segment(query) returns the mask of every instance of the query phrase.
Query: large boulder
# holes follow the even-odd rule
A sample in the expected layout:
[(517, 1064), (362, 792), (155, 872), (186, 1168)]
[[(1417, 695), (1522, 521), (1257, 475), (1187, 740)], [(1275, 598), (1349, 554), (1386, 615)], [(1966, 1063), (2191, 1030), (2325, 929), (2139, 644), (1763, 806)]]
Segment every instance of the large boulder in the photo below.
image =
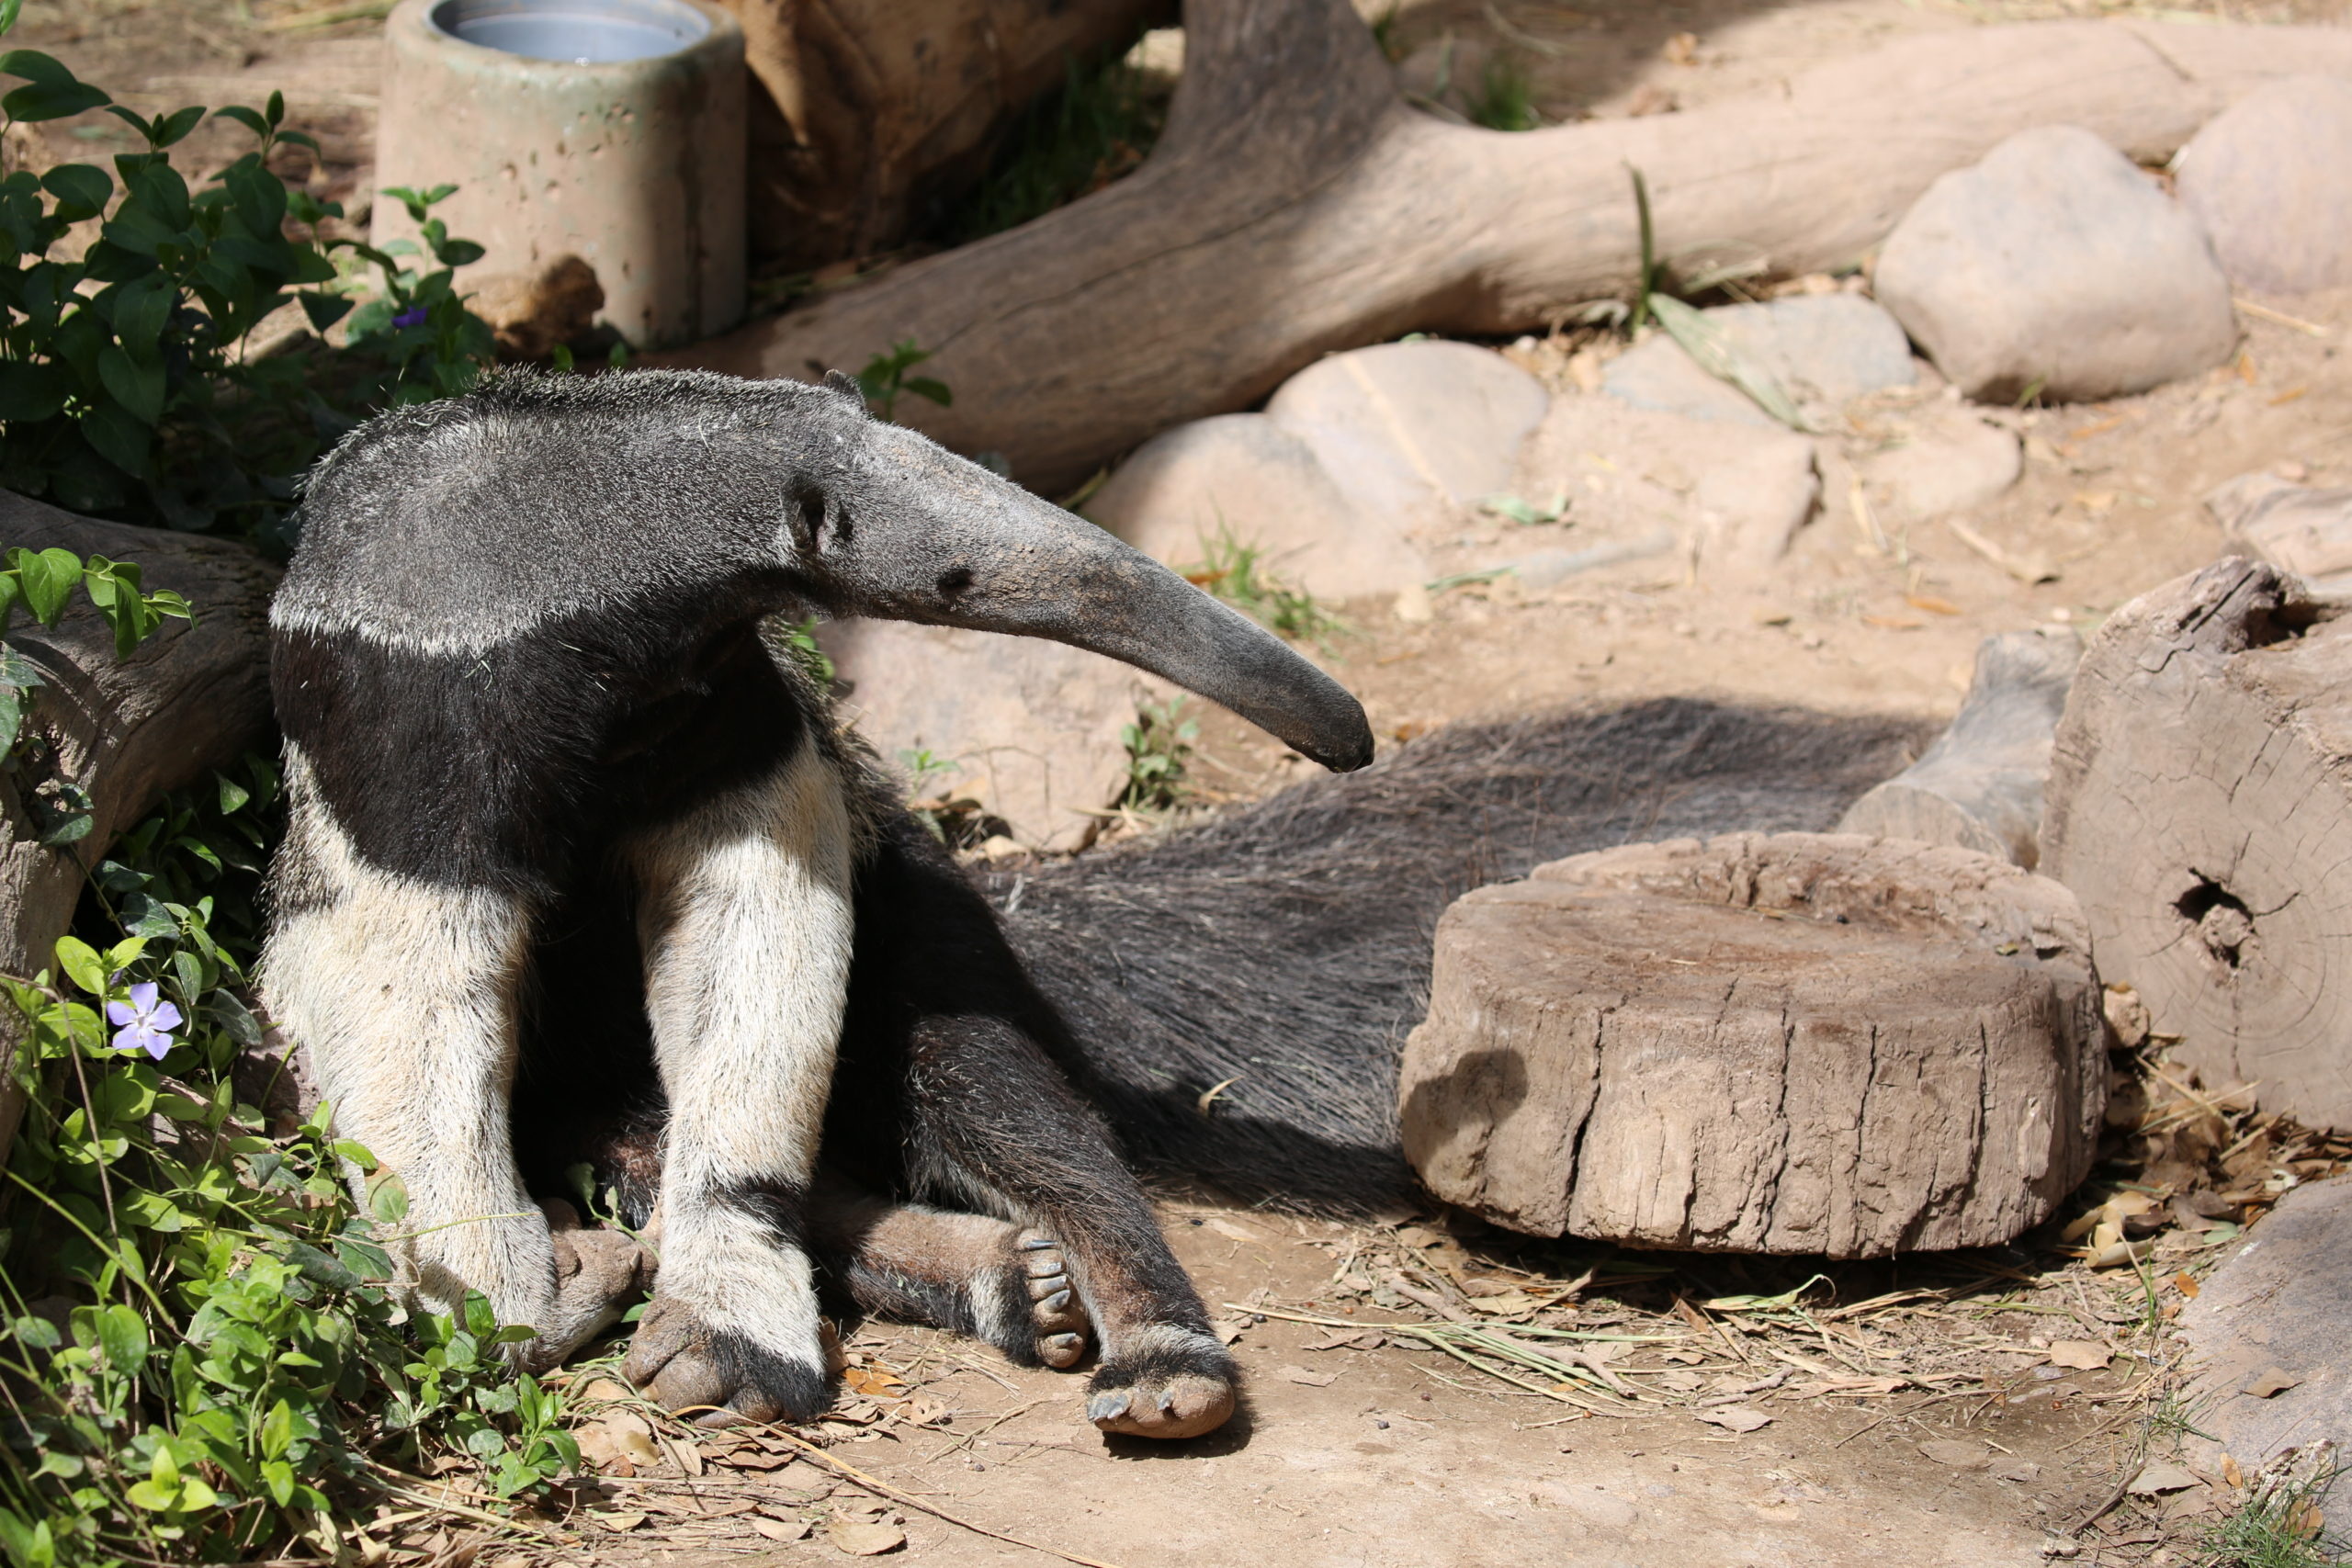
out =
[(1263, 414), (1223, 415), (1170, 429), (1141, 446), (1085, 507), (1089, 517), (1166, 564), (1189, 570), (1235, 544), (1258, 549), (1263, 570), (1323, 599), (1346, 599), (1417, 592), (1431, 574), (1422, 547), (1483, 500), (1509, 490), (1522, 444), (1550, 404), (1543, 384), (1497, 354), (1465, 344), (1427, 340), (1379, 345), (1330, 356), (1298, 373), (1275, 392)]
[(903, 767), (908, 753), (924, 751), (956, 770), (934, 779), (932, 787), (978, 800), (986, 813), (1004, 819), (1017, 840), (1035, 848), (1057, 852), (1080, 847), (1126, 785), (1129, 763), (1121, 733), (1144, 704), (1170, 691), (1164, 683), (1110, 659), (1043, 639), (861, 618), (830, 623), (820, 628), (820, 641), (851, 687), (843, 713), (888, 763)]
[(2207, 124), (2176, 158), (2179, 200), (2203, 223), (2224, 271), (2240, 286), (2257, 292), (2294, 294), (2352, 284), (2352, 84), (2337, 77), (2310, 75), (2268, 84)]
[(1266, 569), (1324, 600), (1395, 594), (1432, 576), (1420, 548), (1406, 535), (1407, 517), (1358, 508), (1348, 501), (1310, 445), (1264, 414), (1232, 414), (1177, 426), (1139, 447), (1085, 507), (1088, 516), (1140, 550), (1180, 570), (1192, 570), (1236, 544), (1257, 547)]
[(1312, 448), (1342, 494), (1364, 513), (1411, 526), (1442, 526), (1468, 507), (1510, 487), (1522, 441), (1544, 416), (1550, 397), (1536, 378), (1489, 350), (1461, 343), (1425, 340), (1373, 346), (1327, 357), (1290, 378), (1270, 398), (1265, 413)]
[(2105, 1035), (2086, 926), (2066, 888), (1984, 854), (1851, 835), (1747, 834), (1638, 845), (1577, 856), (1459, 898), (1439, 921), (1429, 1015), (1408, 1040), (1400, 1073), (1400, 1126), (1406, 1156), (1434, 1194), (1514, 1230), (1657, 1247), (1860, 1257), (2006, 1242), (2045, 1218), (2090, 1169), (2106, 1098)]
[(2007, 403), (2031, 389), (2051, 400), (2082, 400), (2128, 394), (2211, 367), (2231, 355), (2238, 335), (2227, 282), (2199, 224), (2120, 152), (2080, 127), (2053, 126), (2018, 131), (1975, 164), (1939, 177), (1886, 239), (1872, 279), (1876, 294), (1949, 378), (1975, 399)]

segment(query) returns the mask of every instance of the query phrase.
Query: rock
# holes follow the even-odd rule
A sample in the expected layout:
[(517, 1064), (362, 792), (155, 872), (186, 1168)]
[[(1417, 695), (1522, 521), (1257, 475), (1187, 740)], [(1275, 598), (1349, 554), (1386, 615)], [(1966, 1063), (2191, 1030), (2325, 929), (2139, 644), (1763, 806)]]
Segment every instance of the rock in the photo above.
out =
[(1087, 515), (1140, 550), (1182, 571), (1204, 561), (1221, 531), (1263, 551), (1263, 564), (1281, 578), (1325, 600), (1393, 594), (1424, 583), (1432, 574), (1419, 548), (1405, 535), (1407, 517), (1358, 507), (1349, 502), (1307, 442), (1263, 414), (1231, 414), (1177, 426), (1144, 445), (1120, 468), (1086, 507)]
[(1312, 448), (1349, 504), (1398, 527), (1442, 526), (1478, 502), (1510, 488), (1522, 442), (1544, 416), (1550, 399), (1542, 383), (1498, 355), (1466, 344), (1426, 340), (1373, 346), (1327, 357), (1293, 377), (1269, 400), (1265, 414)]
[(1561, 492), (1569, 497), (1567, 544), (1584, 548), (1652, 540), (1664, 525), (1697, 548), (1702, 570), (1751, 576), (1779, 560), (1820, 493), (1811, 441), (1768, 420), (1761, 426), (1705, 422), (1676, 413), (1638, 408), (1612, 396), (1556, 398), (1521, 460), (1517, 494), (1546, 502)]
[(1993, 500), (2016, 482), (2021, 471), (2021, 449), (2015, 434), (1960, 409), (1931, 404), (1914, 423), (1908, 434), (1894, 445), (1858, 459), (1856, 467), (1875, 501), (1892, 515), (1925, 522), (1972, 509)]
[(2293, 483), (2267, 471), (2235, 477), (2205, 495), (2204, 504), (2233, 548), (2296, 574), (2316, 594), (2333, 598), (2352, 596), (2352, 488), (2314, 488)]
[(594, 269), (576, 254), (557, 255), (536, 272), (496, 274), (469, 278), (469, 307), (492, 328), (499, 356), (508, 362), (542, 360), (591, 332), (606, 298)]
[(1670, 413), (1691, 420), (1748, 425), (1770, 429), (1785, 428), (1743, 392), (1705, 370), (1672, 338), (1659, 331), (1607, 364), (1601, 385), (1608, 395), (1638, 409)]
[(2296, 294), (2352, 284), (2352, 82), (2312, 74), (2269, 83), (2209, 122), (2176, 157), (2177, 188), (2180, 202), (2202, 222), (2226, 275), (2244, 288), (2264, 293)]
[(1850, 835), (1738, 834), (1607, 850), (1542, 866), (1525, 882), (1484, 887), (1456, 901), (1440, 920), (1429, 1016), (1407, 1041), (1400, 1080), (1400, 1123), (1406, 1154), (1431, 1192), (1510, 1229), (1647, 1247), (1860, 1257), (2005, 1242), (2043, 1219), (2089, 1170), (2106, 1096), (2105, 1037), (2086, 928), (2067, 889), (1985, 855)]
[(2352, 1179), (2339, 1178), (2291, 1190), (2204, 1280), (2179, 1319), (2199, 1369), (2188, 1393), (2200, 1427), (2248, 1472), (2279, 1450), (2326, 1438), (2341, 1451), (2352, 1447)]
[[(1847, 403), (1863, 393), (1913, 384), (1916, 371), (1903, 328), (1878, 304), (1858, 296), (1839, 294), (1719, 307), (1699, 312), (1731, 352), (1751, 361), (1778, 381), (1815, 425), (1832, 426)], [(1670, 336), (1660, 331), (1610, 365), (1603, 382), (1609, 393), (1639, 407), (1679, 413), (1694, 418), (1772, 426), (1780, 424), (1743, 392), (1702, 369)]]
[(2052, 126), (2021, 131), (2007, 139), (1975, 165), (1939, 176), (1888, 235), (1873, 275), (1875, 293), (1945, 375), (1973, 398), (2007, 404), (2036, 386), (2049, 400), (2084, 400), (2132, 393), (2219, 365), (2236, 345), (2237, 328), (2226, 281), (2199, 225), (2119, 152), (2080, 127)]
[(843, 711), (887, 761), (900, 767), (901, 752), (924, 750), (958, 769), (933, 786), (978, 800), (985, 813), (1002, 818), (1022, 843), (1043, 850), (1070, 850), (1082, 844), (1099, 819), (1086, 813), (1111, 806), (1125, 787), (1128, 762), (1121, 733), (1141, 706), (1170, 690), (1152, 677), (1106, 658), (1046, 640), (891, 621), (842, 620), (820, 627), (820, 641), (852, 689)]

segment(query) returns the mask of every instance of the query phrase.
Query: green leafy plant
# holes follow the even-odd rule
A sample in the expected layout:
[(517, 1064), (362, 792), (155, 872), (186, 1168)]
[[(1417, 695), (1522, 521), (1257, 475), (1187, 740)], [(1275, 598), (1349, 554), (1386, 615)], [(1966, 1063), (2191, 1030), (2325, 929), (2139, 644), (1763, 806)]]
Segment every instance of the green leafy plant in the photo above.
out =
[(895, 421), (895, 410), (901, 395), (920, 396), (944, 407), (952, 405), (952, 392), (941, 380), (924, 377), (909, 377), (907, 371), (933, 356), (932, 352), (920, 348), (911, 337), (894, 344), (887, 354), (876, 355), (857, 373), (856, 380), (876, 416), (886, 421)]
[(1544, 121), (1534, 105), (1532, 82), (1523, 63), (1509, 54), (1497, 56), (1486, 65), (1476, 91), (1468, 96), (1464, 112), (1472, 124), (1497, 131), (1520, 132), (1541, 129)]
[(2252, 1478), (2235, 1506), (2202, 1529), (2197, 1562), (2205, 1568), (2343, 1568), (2347, 1561), (2343, 1541), (2329, 1538), (2322, 1506), (2341, 1472), (2335, 1468), (2318, 1468), (2307, 1463), (2292, 1463), (2275, 1473)]
[(1320, 637), (1343, 628), (1343, 623), (1303, 590), (1292, 585), (1264, 567), (1261, 548), (1243, 543), (1221, 522), (1216, 536), (1202, 537), (1203, 560), (1182, 570), (1186, 579), (1281, 636), (1295, 640)]
[(1638, 331), (1649, 318), (1649, 301), (1665, 288), (1665, 269), (1657, 254), (1653, 216), (1645, 180), (1640, 169), (1627, 164), (1635, 205), (1638, 229), (1639, 268), (1630, 316), (1626, 323), (1628, 331)]
[(811, 617), (790, 623), (778, 618), (767, 623), (765, 628), (771, 650), (790, 661), (805, 676), (820, 694), (830, 694), (837, 678), (837, 669), (815, 636), (816, 619)]
[(1399, 5), (1392, 3), (1368, 23), (1374, 42), (1385, 59), (1392, 64), (1400, 62), (1405, 57), (1407, 51), (1401, 36)]
[[(322, 448), (374, 408), (460, 389), (490, 355), (490, 333), (454, 294), (447, 269), (481, 253), (430, 227), (427, 242), (440, 271), (418, 275), (391, 254), (347, 239), (322, 239), (320, 225), (342, 211), (286, 185), (266, 164), (275, 147), (315, 144), (284, 124), (283, 98), (208, 111), (251, 130), (258, 144), (197, 189), (173, 166), (171, 151), (209, 117), (202, 106), (142, 118), (43, 52), (18, 49), (0, 54), (0, 73), (23, 83), (0, 97), (0, 112), (12, 123), (43, 122), (102, 107), (139, 131), (145, 151), (114, 157), (112, 170), (75, 162), (0, 176), (0, 485), (76, 510), (146, 525), (239, 533), (278, 547), (299, 476)], [(255, 332), (291, 303), (322, 333), (350, 310), (356, 279), (335, 261), (342, 250), (379, 269), (384, 295), (354, 321), (346, 349), (326, 356), (254, 352)], [(67, 237), (93, 224), (97, 237), (76, 255)]]
[(1180, 695), (1164, 704), (1148, 704), (1139, 709), (1136, 720), (1122, 728), (1122, 740), (1128, 757), (1127, 781), (1117, 805), (1123, 809), (1140, 811), (1165, 811), (1182, 804), (1186, 773), (1199, 729), (1196, 721), (1181, 716), (1186, 699)]

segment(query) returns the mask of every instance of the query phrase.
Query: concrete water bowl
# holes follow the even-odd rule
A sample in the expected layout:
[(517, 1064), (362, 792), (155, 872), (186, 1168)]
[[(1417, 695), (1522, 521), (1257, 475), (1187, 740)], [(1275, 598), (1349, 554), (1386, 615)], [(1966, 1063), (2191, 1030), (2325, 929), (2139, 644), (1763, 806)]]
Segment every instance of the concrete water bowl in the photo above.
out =
[[(434, 211), (454, 234), (482, 243), (484, 259), (458, 274), (461, 291), (473, 275), (533, 274), (569, 253), (593, 267), (606, 301), (599, 317), (636, 348), (668, 348), (723, 331), (741, 321), (745, 303), (743, 44), (738, 23), (707, 0), (402, 0), (387, 21), (388, 66), (377, 150), (377, 188), (458, 186)], [(397, 200), (378, 197), (371, 227), (375, 242), (414, 237), (416, 228)]]

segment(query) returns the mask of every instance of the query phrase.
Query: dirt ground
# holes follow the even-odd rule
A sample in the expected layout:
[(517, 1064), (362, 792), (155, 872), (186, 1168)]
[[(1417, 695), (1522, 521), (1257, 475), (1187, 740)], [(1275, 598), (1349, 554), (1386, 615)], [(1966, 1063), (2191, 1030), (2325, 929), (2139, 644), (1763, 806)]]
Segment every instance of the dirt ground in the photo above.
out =
[[(2202, 1269), (2283, 1184), (2322, 1174), (2347, 1154), (2253, 1122), (2222, 1107), (2158, 1116), (2227, 1200), (2193, 1224), (2147, 1220), (2115, 1168), (2075, 1207), (2153, 1243), (2136, 1267), (2094, 1269), (2064, 1255), (2058, 1224), (2015, 1249), (1886, 1266), (1832, 1267), (1793, 1300), (1813, 1267), (1591, 1253), (1446, 1232), (1437, 1214), (1363, 1227), (1171, 1201), (1167, 1224), (1250, 1376), (1246, 1413), (1213, 1438), (1169, 1447), (1104, 1439), (1083, 1422), (1080, 1383), (925, 1331), (854, 1327), (842, 1410), (812, 1430), (826, 1452), (913, 1501), (881, 1499), (781, 1438), (695, 1438), (672, 1427), (537, 1526), (552, 1534), (489, 1541), (409, 1520), (374, 1532), (404, 1562), (690, 1563), (751, 1555), (814, 1562), (905, 1535), (895, 1554), (931, 1563), (1334, 1564), (1818, 1565), (2184, 1562), (2229, 1483), (2218, 1474), (2145, 1497), (2119, 1490), (2179, 1431), (2169, 1319)], [(1911, 529), (1860, 515), (1838, 483), (1780, 569), (1747, 581), (1695, 581), (1669, 557), (1585, 575), (1540, 598), (1476, 584), (1439, 595), (1426, 623), (1357, 604), (1324, 653), (1391, 742), (1453, 720), (1587, 701), (1689, 694), (1941, 719), (1956, 706), (1977, 640), (1991, 631), (2063, 623), (2086, 632), (2129, 596), (2213, 558), (2221, 542), (2198, 497), (2232, 475), (2264, 468), (2318, 483), (2352, 484), (2352, 296), (2256, 302), (2239, 360), (2204, 378), (2102, 405), (2008, 412), (2028, 454), (2021, 483), (1966, 521), (1991, 552), (1939, 524)], [(2030, 17), (2132, 14), (2106, 1), (1836, 0), (1784, 4), (1425, 0), (1401, 7), (1396, 36), (1408, 50), (1451, 34), (1522, 57), (1538, 107), (1553, 120), (1699, 106), (1905, 33)], [(288, 96), (292, 123), (321, 138), (323, 158), (289, 151), (288, 172), (361, 212), (368, 185), (380, 8), (284, 0), (30, 0), (11, 43), (47, 49), (142, 110)], [(1575, 1376), (1505, 1379), (1422, 1341), (1453, 1318), (1588, 1336)], [(1207, 718), (1193, 776), (1206, 800), (1251, 798), (1281, 784), (1295, 764), (1238, 723)], [(12, 154), (88, 157), (130, 149), (121, 127), (89, 118), (12, 133)], [(1577, 536), (1475, 522), (1440, 552), (1453, 572)], [(2256, 21), (2345, 21), (2343, 0), (2208, 3), (2165, 9)], [(585, 1425), (609, 1437), (636, 1417), (590, 1398), (594, 1368), (574, 1377)], [(1557, 383), (1577, 339), (1506, 348)], [(240, 150), (227, 127), (181, 159), (200, 172)], [(1052, 1548), (1020, 1547), (926, 1511)]]

